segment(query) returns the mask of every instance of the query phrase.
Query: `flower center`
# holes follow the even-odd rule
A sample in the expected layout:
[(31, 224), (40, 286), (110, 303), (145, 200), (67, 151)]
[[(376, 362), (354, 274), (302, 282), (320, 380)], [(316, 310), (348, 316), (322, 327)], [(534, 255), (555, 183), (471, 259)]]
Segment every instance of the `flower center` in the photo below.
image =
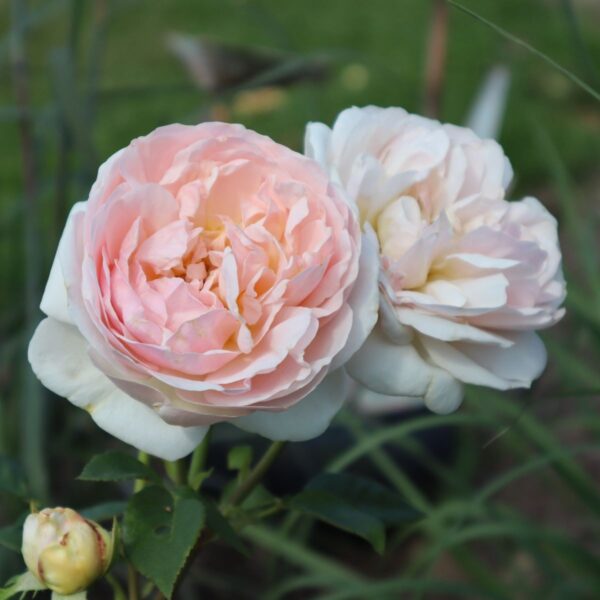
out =
[(392, 260), (399, 260), (420, 237), (423, 229), (429, 224), (423, 217), (418, 200), (412, 196), (405, 195), (398, 198), (387, 205), (377, 218), (375, 225), (376, 231), (380, 244), (382, 254)]

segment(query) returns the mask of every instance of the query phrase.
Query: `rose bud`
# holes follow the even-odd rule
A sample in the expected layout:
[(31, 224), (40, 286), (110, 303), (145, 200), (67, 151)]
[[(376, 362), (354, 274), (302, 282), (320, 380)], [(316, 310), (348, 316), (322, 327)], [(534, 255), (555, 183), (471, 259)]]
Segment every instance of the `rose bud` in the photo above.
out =
[(112, 535), (96, 523), (85, 519), (71, 508), (47, 508), (38, 513), (30, 514), (24, 523), (22, 549), (24, 560), (30, 572), (44, 585), (53, 591), (63, 595), (70, 595), (84, 590), (107, 571), (112, 559), (114, 547)]

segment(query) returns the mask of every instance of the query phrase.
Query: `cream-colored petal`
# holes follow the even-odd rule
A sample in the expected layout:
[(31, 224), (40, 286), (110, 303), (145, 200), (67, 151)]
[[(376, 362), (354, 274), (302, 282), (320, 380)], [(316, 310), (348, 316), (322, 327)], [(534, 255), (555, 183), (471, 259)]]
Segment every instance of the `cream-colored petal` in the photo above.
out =
[(424, 361), (412, 345), (398, 345), (388, 339), (378, 327), (376, 327), (361, 348), (346, 365), (346, 369), (351, 377), (369, 389), (381, 394), (395, 396), (410, 396), (423, 397), (431, 379), (431, 366)]
[(71, 210), (61, 237), (51, 268), (48, 280), (42, 298), (40, 305), (40, 309), (48, 316), (66, 323), (73, 324), (73, 320), (69, 314), (68, 307), (67, 289), (60, 259), (61, 252), (72, 244), (72, 236), (74, 235), (73, 220), (75, 215), (85, 211), (86, 206), (86, 202), (80, 202), (75, 204)]
[(379, 295), (378, 280), (380, 263), (377, 240), (372, 228), (367, 224), (362, 240), (362, 244), (359, 265), (359, 273), (349, 298), (348, 303), (353, 313), (352, 327), (344, 349), (335, 357), (332, 363), (331, 370), (335, 370), (349, 360), (354, 353), (361, 347), (377, 322), (379, 305)]
[(207, 427), (181, 427), (167, 424), (150, 408), (125, 394), (94, 366), (88, 355), (86, 342), (75, 327), (48, 317), (39, 324), (29, 346), (28, 357), (34, 372), (44, 385), (58, 395), (65, 397), (75, 405), (88, 411), (99, 426), (112, 435), (141, 450), (167, 460), (175, 460), (189, 454), (201, 441), (207, 431)]

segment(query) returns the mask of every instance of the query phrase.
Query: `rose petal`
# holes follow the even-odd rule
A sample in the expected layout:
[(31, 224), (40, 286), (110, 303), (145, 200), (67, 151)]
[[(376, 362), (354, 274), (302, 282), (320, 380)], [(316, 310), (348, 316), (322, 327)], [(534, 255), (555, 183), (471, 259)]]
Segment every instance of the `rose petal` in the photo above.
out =
[(509, 349), (496, 346), (484, 346), (466, 343), (447, 343), (420, 335), (421, 342), (431, 360), (463, 382), (486, 386), (502, 390), (530, 386), (532, 381), (542, 373), (547, 359), (545, 348), (539, 337), (531, 332), (511, 334), (512, 345)]
[(326, 429), (345, 401), (348, 390), (348, 381), (343, 369), (338, 369), (327, 376), (315, 390), (299, 402), (283, 412), (273, 412), (257, 411), (247, 416), (235, 419), (232, 423), (238, 427), (252, 433), (256, 433), (273, 440), (304, 441), (321, 435)]
[(53, 318), (66, 323), (73, 324), (73, 320), (69, 313), (68, 307), (67, 286), (63, 272), (60, 259), (60, 255), (70, 243), (74, 234), (73, 225), (74, 216), (79, 213), (85, 212), (86, 203), (80, 202), (73, 206), (67, 219), (50, 272), (48, 281), (41, 301), (40, 308), (46, 315)]
[(379, 299), (378, 282), (380, 263), (377, 240), (371, 227), (367, 224), (363, 237), (359, 265), (359, 274), (352, 290), (348, 303), (353, 313), (352, 327), (346, 344), (341, 352), (336, 355), (332, 363), (331, 369), (334, 370), (346, 363), (365, 341), (375, 325), (378, 317)]
[(379, 328), (375, 328), (361, 348), (346, 364), (346, 369), (352, 377), (366, 387), (378, 393), (394, 396), (423, 396), (431, 379), (431, 367), (419, 355), (412, 345), (397, 345), (385, 337)]
[(190, 453), (203, 440), (207, 427), (180, 427), (167, 424), (150, 408), (126, 395), (93, 365), (87, 353), (87, 344), (76, 328), (49, 317), (39, 324), (29, 345), (28, 358), (34, 372), (44, 385), (55, 393), (68, 399), (75, 405), (86, 409), (98, 425), (112, 435), (141, 450), (167, 460), (176, 460)]

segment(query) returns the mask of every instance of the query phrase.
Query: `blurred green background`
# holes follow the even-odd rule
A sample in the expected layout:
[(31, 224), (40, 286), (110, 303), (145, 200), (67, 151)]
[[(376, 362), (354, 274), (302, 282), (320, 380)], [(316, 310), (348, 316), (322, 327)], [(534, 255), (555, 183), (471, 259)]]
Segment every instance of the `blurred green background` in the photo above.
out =
[[(306, 121), (332, 122), (338, 112), (351, 105), (397, 105), (419, 113), (423, 107), (426, 52), (433, 2), (424, 0), (18, 0), (0, 3), (0, 394), (0, 452), (22, 468), (36, 497), (77, 507), (96, 501), (100, 492), (72, 482), (92, 453), (116, 444), (93, 426), (87, 415), (41, 389), (30, 373), (25, 356), (30, 332), (41, 317), (37, 306), (69, 206), (86, 197), (100, 163), (135, 137), (171, 122), (195, 123), (205, 119), (238, 121), (300, 151)], [(600, 103), (538, 57), (452, 6), (449, 10), (448, 51), (440, 118), (462, 124), (484, 75), (497, 63), (509, 67), (512, 80), (501, 141), (516, 170), (514, 196), (537, 195), (559, 219), (569, 289), (568, 316), (545, 336), (550, 355), (548, 371), (531, 392), (501, 394), (473, 388), (457, 416), (426, 415), (401, 424), (357, 424), (349, 414), (339, 422), (357, 439), (354, 453), (422, 509), (426, 516), (419, 524), (395, 534), (383, 559), (362, 545), (314, 528), (314, 523), (292, 521), (249, 534), (260, 550), (247, 568), (230, 568), (231, 556), (197, 567), (187, 598), (202, 590), (207, 598), (447, 598), (600, 598), (600, 415), (600, 282), (598, 233), (600, 221)], [(600, 89), (600, 2), (596, 0), (463, 0), (466, 6), (542, 51), (596, 89)], [(445, 460), (412, 435), (414, 429), (438, 431), (452, 430), (452, 448)], [(22, 509), (0, 485), (0, 526), (10, 524)], [(409, 475), (386, 452), (401, 446), (428, 476)], [(4, 579), (21, 567), (17, 555), (0, 547), (0, 576)], [(352, 455), (335, 458), (330, 468), (352, 468)]]

